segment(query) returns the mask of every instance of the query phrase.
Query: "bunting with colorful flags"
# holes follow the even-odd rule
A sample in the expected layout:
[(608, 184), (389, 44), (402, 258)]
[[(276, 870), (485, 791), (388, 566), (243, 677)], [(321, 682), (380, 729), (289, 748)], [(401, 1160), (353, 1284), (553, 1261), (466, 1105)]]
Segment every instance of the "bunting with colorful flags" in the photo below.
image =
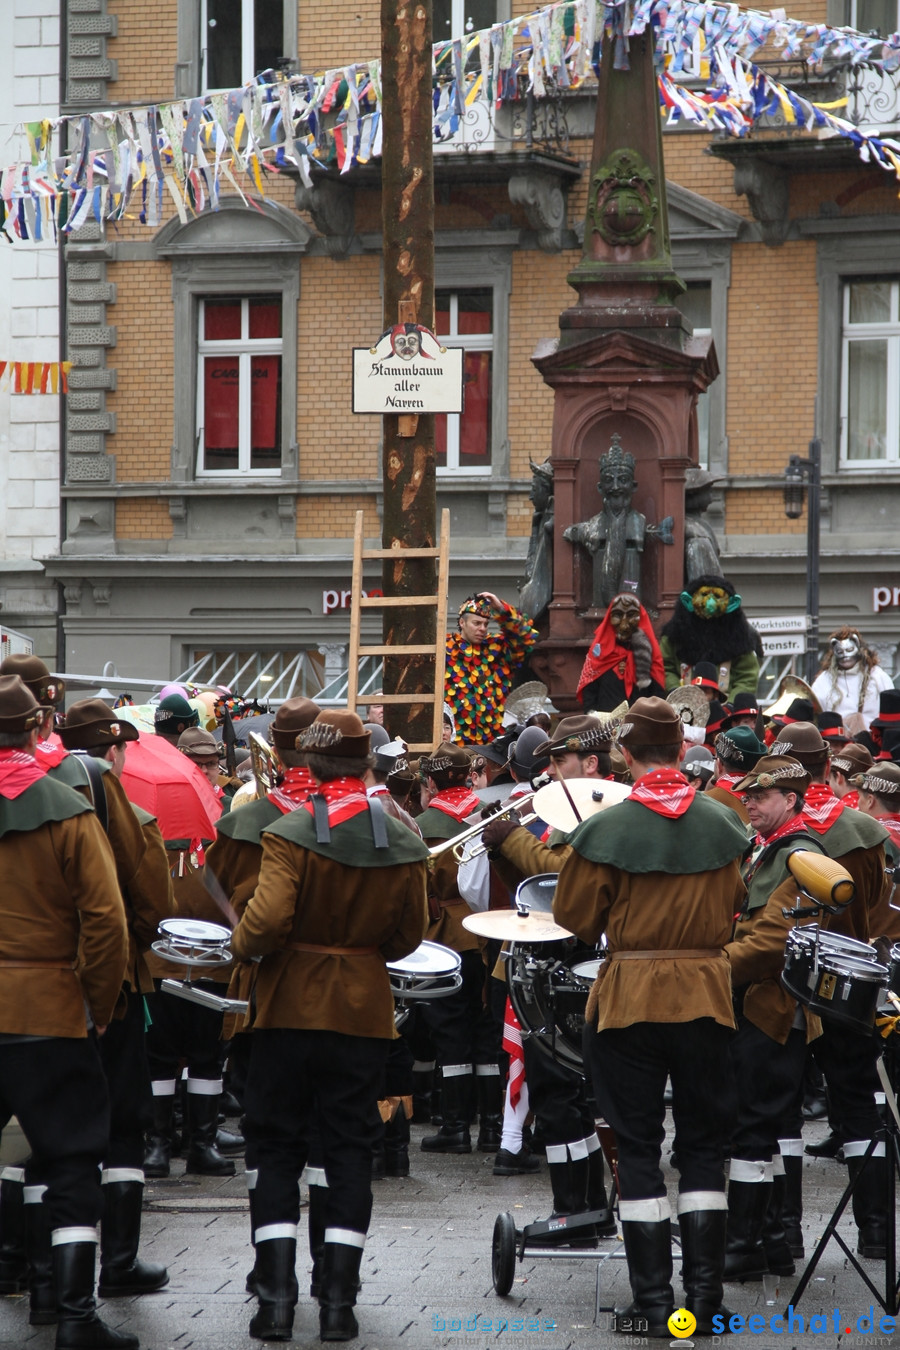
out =
[(73, 362), (11, 361), (0, 360), (0, 389), (8, 387), (13, 394), (55, 394), (68, 392), (68, 375), (72, 367)]
[[(380, 155), (382, 133), (380, 63), (369, 58), (314, 74), (278, 75), (269, 70), (241, 88), (170, 103), (43, 119), (19, 127), (24, 154), (0, 172), (0, 227), (12, 241), (54, 242), (89, 222), (135, 219), (154, 229), (163, 221), (169, 200), (182, 221), (218, 206), (221, 191), (232, 189), (249, 205), (265, 194), (265, 176), (292, 168), (308, 187), (316, 170), (334, 165), (341, 174)], [(764, 56), (803, 64), (811, 75), (826, 78), (863, 65), (897, 92), (895, 76), (900, 64), (900, 33), (881, 39), (849, 28), (792, 21), (779, 9), (768, 13), (695, 0), (560, 0), (525, 16), (433, 46), (435, 144), (453, 140), (467, 114), (480, 103), (489, 110), (514, 101), (572, 92), (596, 79), (603, 35), (611, 37), (615, 68), (627, 69), (629, 39), (652, 33), (662, 108), (670, 121), (688, 120), (715, 134), (743, 136), (762, 120), (776, 116), (784, 127), (850, 139), (863, 159), (900, 177), (900, 140), (854, 123), (846, 97), (818, 102), (777, 80), (756, 61)], [(64, 123), (70, 152), (58, 154)]]

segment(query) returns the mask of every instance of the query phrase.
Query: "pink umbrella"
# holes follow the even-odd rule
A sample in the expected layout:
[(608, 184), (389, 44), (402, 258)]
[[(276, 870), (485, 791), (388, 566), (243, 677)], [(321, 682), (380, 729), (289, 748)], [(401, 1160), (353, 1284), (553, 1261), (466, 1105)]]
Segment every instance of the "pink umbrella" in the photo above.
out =
[(121, 780), (128, 797), (156, 817), (164, 839), (211, 840), (216, 837), (216, 821), (221, 817), (221, 805), (212, 786), (200, 769), (161, 736), (140, 731), (139, 740), (128, 743), (125, 765)]

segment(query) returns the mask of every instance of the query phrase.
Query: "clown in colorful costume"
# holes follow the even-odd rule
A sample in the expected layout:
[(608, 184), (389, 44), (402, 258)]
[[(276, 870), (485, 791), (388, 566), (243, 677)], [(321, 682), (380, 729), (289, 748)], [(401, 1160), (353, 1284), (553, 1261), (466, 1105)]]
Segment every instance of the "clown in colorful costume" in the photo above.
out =
[[(456, 738), (463, 743), (477, 745), (489, 743), (499, 735), (502, 725), (503, 706), (512, 684), (513, 675), (538, 641), (538, 634), (526, 617), (491, 593), (484, 592), (467, 598), (459, 609), (459, 633), (448, 633), (446, 643), (445, 699), (455, 720)], [(488, 634), (488, 622), (493, 618), (498, 621), (501, 632)]]

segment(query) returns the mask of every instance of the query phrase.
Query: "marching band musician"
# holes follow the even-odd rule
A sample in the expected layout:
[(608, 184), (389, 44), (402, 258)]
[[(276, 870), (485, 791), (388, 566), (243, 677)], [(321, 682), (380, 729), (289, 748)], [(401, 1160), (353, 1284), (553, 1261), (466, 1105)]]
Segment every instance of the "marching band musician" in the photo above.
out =
[(617, 739), (635, 783), (629, 798), (580, 824), (569, 837), (571, 852), (560, 873), (553, 909), (556, 921), (593, 945), (605, 931), (610, 955), (588, 999), (585, 1046), (598, 1106), (618, 1141), (619, 1210), (634, 1300), (628, 1315), (647, 1320), (641, 1334), (669, 1338), (668, 1319), (674, 1309), (670, 1213), (660, 1161), (667, 1077), (671, 1077), (680, 1171), (678, 1208), (686, 1301), (705, 1335), (721, 1305), (726, 1213), (724, 1159), (732, 1116), (728, 1040), (734, 1025), (728, 964), (724, 952), (743, 893), (738, 864), (747, 842), (746, 833), (733, 814), (691, 787), (677, 770), (683, 747), (682, 721), (676, 709), (660, 698), (640, 699), (628, 710)]
[(295, 1272), (299, 1174), (307, 1155), (311, 1122), (320, 1118), (328, 1191), (319, 1296), (321, 1340), (347, 1341), (359, 1334), (354, 1314), (361, 1258), (371, 1212), (372, 1106), (378, 1095), (389, 1043), (394, 1033), (393, 1000), (385, 962), (411, 954), (422, 940), (426, 921), (426, 847), (366, 796), (362, 775), (370, 765), (370, 737), (355, 712), (323, 711), (296, 742), (318, 787), (309, 800), (263, 832), (259, 882), (231, 938), (237, 959), (262, 958), (256, 981), (256, 1009), (246, 1099), (246, 1130), (257, 1160), (258, 1176), (255, 1191), (257, 1311), (249, 1331), (257, 1339), (290, 1339), (298, 1290)]
[(721, 732), (714, 738), (715, 766), (713, 782), (705, 789), (707, 794), (733, 811), (744, 825), (749, 826), (749, 816), (740, 796), (735, 790), (735, 786), (767, 752), (764, 745), (748, 726), (732, 726)]
[[(876, 1095), (881, 1090), (876, 1067), (879, 1050), (875, 1037), (864, 1038), (834, 1019), (826, 1019), (814, 1053), (825, 1078), (829, 1097), (843, 1140), (843, 1150), (851, 1176), (856, 1178), (853, 1196), (853, 1211), (858, 1230), (857, 1253), (871, 1259), (884, 1259), (887, 1217), (885, 1197), (885, 1146)], [(817, 727), (809, 722), (796, 722), (781, 729), (772, 750), (794, 756), (812, 776), (803, 804), (804, 823), (821, 843), (825, 853), (846, 868), (854, 880), (855, 898), (835, 915), (823, 915), (821, 921), (830, 931), (866, 942), (870, 939), (870, 917), (881, 911), (890, 885), (885, 873), (885, 844), (890, 836), (877, 820), (850, 807), (828, 787), (829, 749)], [(878, 1138), (873, 1155), (863, 1164), (872, 1137)]]
[[(593, 1234), (579, 1231), (579, 1242), (616, 1234), (615, 1220), (608, 1206), (602, 1153), (581, 1076), (542, 1051), (530, 1038), (522, 1041), (530, 1103), (544, 1136), (553, 1198), (553, 1217), (582, 1213), (591, 1210), (606, 1211)], [(489, 821), (481, 835), (493, 864), (512, 891), (527, 877), (560, 871), (570, 851), (560, 830), (545, 832), (547, 838), (538, 838), (513, 815)], [(549, 756), (548, 771), (555, 780), (583, 778), (600, 779), (609, 777), (613, 727), (592, 716), (576, 715), (561, 720), (553, 736), (540, 738), (532, 752), (536, 761)]]
[[(498, 1031), (483, 1004), (486, 971), (480, 939), (462, 927), (462, 920), (472, 912), (458, 889), (458, 864), (449, 848), (433, 858), (429, 880), (429, 927), (425, 938), (460, 953), (462, 984), (451, 996), (423, 1004), (422, 1016), (430, 1032), (442, 1070), (441, 1104), (442, 1122), (436, 1134), (422, 1138), (422, 1151), (458, 1154), (471, 1153), (470, 1123), (473, 1088), (477, 1088), (479, 1124), (478, 1149), (494, 1153), (499, 1146), (502, 1121), (502, 1088), (498, 1063), (500, 1048)], [(479, 799), (467, 785), (471, 754), (459, 745), (441, 744), (419, 762), (425, 781), (422, 799), (426, 806), (416, 821), (427, 844), (433, 845), (452, 839), (464, 829), (467, 817), (480, 806)]]
[(52, 1231), (52, 1261), (57, 1313), (56, 1350), (132, 1349), (138, 1338), (112, 1330), (97, 1317), (94, 1296), (96, 1229), (101, 1209), (100, 1165), (106, 1153), (109, 1122), (108, 1093), (92, 1032), (105, 1032), (120, 995), (128, 961), (128, 930), (111, 847), (97, 818), (83, 797), (46, 776), (35, 760), (38, 729), (47, 712), (17, 676), (0, 676), (0, 867), (5, 881), (0, 892), (0, 1120), (16, 1114), (32, 1149), (34, 1175), (44, 1184)]
[[(889, 837), (885, 845), (886, 864), (889, 875), (880, 903), (869, 914), (870, 935), (872, 939), (885, 938), (895, 941), (900, 938), (900, 913), (893, 905), (895, 885), (893, 871), (900, 863), (900, 765), (889, 762), (880, 762), (866, 767), (854, 775), (850, 781), (859, 794), (859, 811), (875, 819), (887, 830)], [(840, 757), (846, 762), (847, 751), (843, 750)]]

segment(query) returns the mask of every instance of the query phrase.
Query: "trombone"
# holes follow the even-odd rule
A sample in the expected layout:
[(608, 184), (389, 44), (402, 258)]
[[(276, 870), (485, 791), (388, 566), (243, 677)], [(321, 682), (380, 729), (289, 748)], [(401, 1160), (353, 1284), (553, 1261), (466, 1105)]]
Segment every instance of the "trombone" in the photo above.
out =
[[(529, 804), (540, 788), (536, 787), (528, 793), (523, 794), (508, 802), (502, 809), (471, 825), (460, 833), (430, 848), (429, 853), (432, 858), (451, 850), (458, 863), (462, 860), (463, 848), (468, 841), (481, 833), (488, 824), (509, 815), (521, 807)], [(532, 823), (537, 817), (537, 813), (532, 812), (521, 819), (522, 825)], [(486, 850), (481, 846), (468, 855), (470, 858)], [(539, 786), (546, 786), (543, 782)]]

